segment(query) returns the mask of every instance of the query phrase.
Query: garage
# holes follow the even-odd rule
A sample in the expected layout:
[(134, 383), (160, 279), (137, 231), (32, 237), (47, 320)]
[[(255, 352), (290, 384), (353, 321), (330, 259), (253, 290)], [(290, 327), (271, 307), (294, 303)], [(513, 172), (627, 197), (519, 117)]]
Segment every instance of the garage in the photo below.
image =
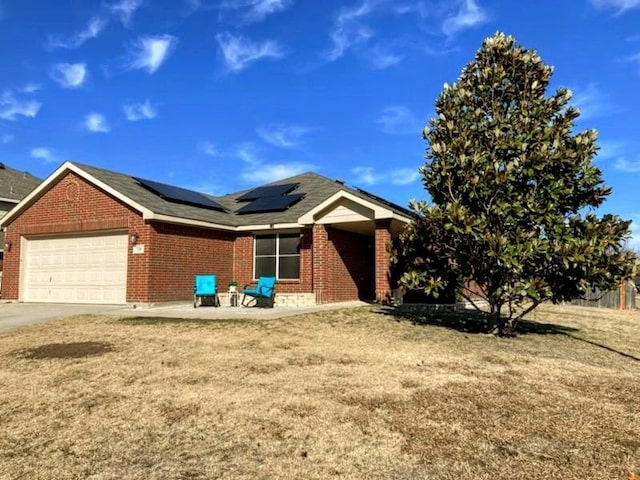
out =
[(23, 246), (22, 279), (22, 301), (29, 302), (113, 304), (125, 304), (126, 302), (128, 236), (122, 233), (110, 234), (103, 234), (38, 238), (25, 238)]

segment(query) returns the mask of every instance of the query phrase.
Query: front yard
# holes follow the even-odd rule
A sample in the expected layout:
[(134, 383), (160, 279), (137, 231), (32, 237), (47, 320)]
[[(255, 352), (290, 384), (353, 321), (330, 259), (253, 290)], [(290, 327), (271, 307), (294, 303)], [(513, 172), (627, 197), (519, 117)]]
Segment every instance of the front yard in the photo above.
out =
[(500, 339), (433, 318), (419, 322), (372, 306), (271, 320), (208, 321), (81, 316), (0, 334), (0, 479), (163, 479), (362, 478), (505, 479), (625, 479), (640, 471), (640, 313), (572, 307), (542, 307), (516, 339)]

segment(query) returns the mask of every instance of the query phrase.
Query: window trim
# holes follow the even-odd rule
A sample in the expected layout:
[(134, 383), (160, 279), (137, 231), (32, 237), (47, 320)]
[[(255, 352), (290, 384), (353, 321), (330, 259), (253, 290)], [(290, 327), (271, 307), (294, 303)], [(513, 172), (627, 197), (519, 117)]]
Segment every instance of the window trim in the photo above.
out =
[[(253, 279), (257, 281), (256, 272), (256, 261), (258, 257), (262, 258), (267, 257), (275, 257), (275, 276), (278, 281), (289, 282), (295, 282), (300, 281), (301, 253), (293, 254), (280, 254), (280, 235), (296, 235), (301, 243), (302, 239), (302, 235), (301, 232), (279, 232), (281, 233), (258, 234), (254, 234), (253, 251), (253, 257), (252, 261), (253, 265)], [(298, 276), (294, 278), (280, 278), (280, 258), (285, 258), (288, 257), (296, 257), (299, 259), (298, 270)], [(269, 237), (272, 236), (276, 236), (275, 255), (257, 255), (257, 239), (260, 237)]]

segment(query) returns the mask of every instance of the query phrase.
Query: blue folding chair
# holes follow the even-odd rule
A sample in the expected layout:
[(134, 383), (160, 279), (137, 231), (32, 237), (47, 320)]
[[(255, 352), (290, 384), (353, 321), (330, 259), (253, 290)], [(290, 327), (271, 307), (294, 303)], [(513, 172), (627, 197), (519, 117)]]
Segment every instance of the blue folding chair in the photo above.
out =
[(252, 297), (255, 301), (255, 306), (272, 308), (274, 304), (276, 277), (259, 277), (257, 285), (253, 288), (249, 288), (247, 285), (243, 290), (242, 306), (249, 306), (244, 302), (247, 296)]
[(196, 308), (199, 300), (201, 306), (203, 303), (203, 298), (213, 298), (213, 306), (220, 307), (220, 302), (217, 291), (217, 286), (216, 275), (196, 275), (194, 279), (194, 308)]

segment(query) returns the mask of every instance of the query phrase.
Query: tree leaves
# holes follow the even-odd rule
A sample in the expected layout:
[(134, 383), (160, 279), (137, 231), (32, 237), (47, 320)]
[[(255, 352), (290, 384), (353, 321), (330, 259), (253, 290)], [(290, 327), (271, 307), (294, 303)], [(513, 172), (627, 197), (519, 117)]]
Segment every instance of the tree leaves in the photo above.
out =
[[(553, 68), (544, 64), (536, 52), (519, 46), (513, 37), (498, 33), (484, 41), (474, 60), (464, 67), (458, 80), (451, 85), (446, 84), (435, 104), (436, 115), (422, 133), (428, 144), (425, 164), (420, 171), (434, 205), (418, 202), (412, 205), (419, 219), (404, 232), (397, 256), (405, 257), (407, 267), (401, 283), (410, 288), (419, 288), (431, 294), (457, 287), (465, 297), (470, 295), (465, 286), (471, 278), (482, 286), (482, 296), (488, 303), (497, 324), (507, 326), (519, 316), (513, 313), (544, 301), (558, 302), (583, 295), (589, 286), (605, 290), (616, 286), (620, 279), (631, 275), (637, 260), (621, 246), (629, 234), (629, 223), (611, 214), (598, 218), (592, 211), (604, 202), (611, 191), (603, 182), (601, 171), (591, 164), (597, 150), (595, 129), (574, 133), (574, 122), (580, 113), (569, 104), (572, 92), (561, 87), (549, 96), (547, 92)], [(499, 318), (502, 306), (508, 306), (509, 313), (506, 323)]]

